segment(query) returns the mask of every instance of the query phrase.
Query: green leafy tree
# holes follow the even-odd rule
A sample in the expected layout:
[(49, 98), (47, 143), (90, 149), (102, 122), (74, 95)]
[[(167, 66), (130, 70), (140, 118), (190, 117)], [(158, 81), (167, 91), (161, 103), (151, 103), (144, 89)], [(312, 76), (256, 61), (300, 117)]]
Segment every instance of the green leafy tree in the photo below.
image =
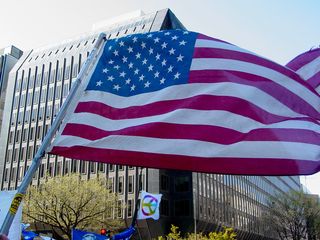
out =
[(269, 206), (269, 211), (267, 211), (265, 215), (265, 219), (266, 223), (274, 229), (277, 233), (280, 239), (283, 240), (289, 239), (296, 240), (305, 239), (312, 240), (316, 240), (317, 230), (317, 222), (320, 216), (320, 209), (319, 202), (313, 198), (299, 191), (292, 191), (285, 194), (280, 194), (276, 196), (276, 198), (270, 200), (268, 204)]
[(172, 240), (178, 240), (176, 239), (183, 240), (195, 240), (193, 239), (202, 240), (236, 240), (236, 234), (232, 228), (224, 228), (222, 232), (211, 232), (207, 235), (200, 233), (194, 234), (196, 233), (187, 233), (186, 237), (185, 238), (181, 237), (181, 232), (180, 232), (178, 227), (174, 225), (171, 225), (171, 231), (165, 238), (161, 237), (158, 238), (158, 240), (165, 240), (163, 239)]
[(121, 226), (120, 220), (112, 220), (113, 213), (117, 213), (122, 206), (118, 206), (117, 196), (109, 191), (106, 180), (104, 179), (92, 179), (83, 181), (79, 175), (72, 174), (70, 175), (60, 176), (49, 179), (38, 187), (34, 186), (29, 187), (28, 191), (24, 200), (23, 217), (23, 221), (29, 223), (35, 222), (42, 223), (49, 225), (54, 229), (59, 229), (55, 232), (62, 232), (62, 238), (71, 239), (71, 232), (73, 228), (90, 231), (98, 231), (101, 227), (113, 230), (118, 230)]

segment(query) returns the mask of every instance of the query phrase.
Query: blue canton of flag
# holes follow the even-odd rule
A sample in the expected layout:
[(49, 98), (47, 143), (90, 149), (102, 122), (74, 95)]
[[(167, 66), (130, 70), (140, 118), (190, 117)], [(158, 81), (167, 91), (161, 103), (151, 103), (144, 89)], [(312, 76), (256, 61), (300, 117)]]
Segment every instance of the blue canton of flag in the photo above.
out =
[(104, 51), (99, 62), (87, 87), (87, 90), (93, 90), (104, 91), (123, 96), (130, 96), (142, 93), (156, 91), (169, 86), (186, 83), (188, 80), (191, 61), (194, 49), (193, 47), (196, 39), (197, 34), (185, 31), (161, 31), (148, 34), (146, 39), (145, 34), (140, 34), (130, 35), (119, 39), (109, 40), (105, 46)]

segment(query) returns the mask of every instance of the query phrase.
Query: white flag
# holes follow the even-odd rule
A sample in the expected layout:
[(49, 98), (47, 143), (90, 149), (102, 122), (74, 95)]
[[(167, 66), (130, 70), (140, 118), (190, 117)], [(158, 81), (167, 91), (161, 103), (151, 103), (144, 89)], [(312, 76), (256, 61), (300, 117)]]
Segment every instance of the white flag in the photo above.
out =
[(162, 194), (153, 194), (143, 191), (141, 191), (140, 200), (140, 206), (137, 219), (142, 219), (153, 218), (154, 220), (158, 220), (160, 216), (159, 209)]
[[(0, 191), (0, 226), (2, 225), (6, 215), (10, 207), (12, 201), (17, 191)], [(21, 204), (16, 213), (13, 221), (9, 230), (9, 234), (8, 235), (9, 239), (15, 240), (21, 238), (21, 224), (22, 212), (22, 208)]]

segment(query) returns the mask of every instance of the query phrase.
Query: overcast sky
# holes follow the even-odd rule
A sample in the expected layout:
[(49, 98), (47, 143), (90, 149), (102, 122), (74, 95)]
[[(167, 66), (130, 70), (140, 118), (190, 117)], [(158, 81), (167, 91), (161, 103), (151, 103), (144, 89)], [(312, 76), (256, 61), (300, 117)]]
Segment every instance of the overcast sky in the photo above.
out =
[[(10, 45), (14, 45), (22, 50), (27, 50), (53, 44), (79, 35), (83, 33), (90, 32), (93, 24), (123, 14), (140, 9), (147, 13), (166, 8), (170, 8), (185, 26), (189, 30), (203, 33), (210, 36), (222, 39), (257, 53), (281, 64), (285, 64), (299, 54), (306, 51), (315, 46), (320, 46), (320, 30), (319, 26), (320, 20), (320, 1), (314, 0), (230, 0), (127, 0), (0, 0), (1, 11), (0, 16), (0, 49)], [(301, 179), (304, 184), (306, 180), (307, 187), (314, 193), (320, 194), (320, 173), (315, 176)]]

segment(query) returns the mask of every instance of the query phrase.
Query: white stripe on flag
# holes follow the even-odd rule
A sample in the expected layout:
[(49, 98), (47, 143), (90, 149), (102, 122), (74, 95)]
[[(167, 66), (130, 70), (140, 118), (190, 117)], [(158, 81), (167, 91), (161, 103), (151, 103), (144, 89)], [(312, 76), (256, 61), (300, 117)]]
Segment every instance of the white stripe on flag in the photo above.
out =
[(288, 159), (318, 161), (319, 157), (319, 146), (311, 144), (290, 142), (258, 141), (254, 142), (250, 141), (248, 142), (244, 141), (229, 145), (219, 144), (195, 140), (175, 139), (164, 139), (145, 137), (133, 136), (125, 136), (113, 135), (94, 141), (72, 136), (61, 136), (55, 143), (54, 147), (62, 147), (83, 146), (100, 149), (110, 149), (141, 152), (151, 153), (168, 154), (209, 158), (216, 157), (253, 158), (265, 158)]
[(318, 111), (318, 107), (320, 104), (320, 100), (318, 96), (305, 87), (301, 86), (301, 84), (281, 73), (269, 68), (255, 64), (247, 62), (236, 60), (226, 59), (204, 58), (196, 58), (192, 60), (191, 70), (231, 70), (243, 72), (252, 74), (266, 78), (286, 88), (292, 92), (299, 96), (311, 105), (314, 109)]

